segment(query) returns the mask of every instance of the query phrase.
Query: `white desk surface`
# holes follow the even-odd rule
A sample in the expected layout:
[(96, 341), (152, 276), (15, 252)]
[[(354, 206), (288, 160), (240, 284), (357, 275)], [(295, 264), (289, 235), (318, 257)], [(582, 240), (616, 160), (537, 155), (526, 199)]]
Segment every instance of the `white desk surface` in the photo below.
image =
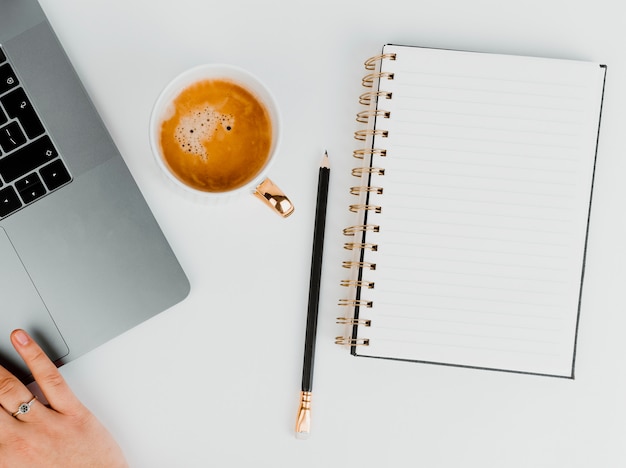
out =
[[(40, 0), (55, 29), (192, 283), (192, 291), (187, 300), (61, 369), (78, 395), (112, 431), (134, 467), (391, 467), (626, 467), (626, 247), (626, 138), (626, 29), (618, 3), (611, 0), (529, 0), (513, 4), (499, 0), (380, 1), (190, 0)], [(333, 341), (341, 329), (334, 322), (341, 293), (342, 228), (351, 218), (347, 210), (355, 121), (364, 61), (387, 42), (439, 47), (589, 60), (608, 64), (608, 69), (579, 333), (576, 380), (570, 380), (355, 358)], [(292, 218), (281, 220), (251, 196), (225, 206), (209, 207), (189, 202), (167, 188), (152, 158), (147, 133), (149, 115), (154, 99), (168, 80), (187, 68), (212, 61), (243, 66), (260, 76), (275, 93), (285, 121), (282, 151), (271, 175), (291, 197), (297, 208)], [(300, 385), (318, 162), (325, 148), (330, 153), (332, 168), (314, 386), (313, 433), (308, 441), (295, 440), (293, 431)]]

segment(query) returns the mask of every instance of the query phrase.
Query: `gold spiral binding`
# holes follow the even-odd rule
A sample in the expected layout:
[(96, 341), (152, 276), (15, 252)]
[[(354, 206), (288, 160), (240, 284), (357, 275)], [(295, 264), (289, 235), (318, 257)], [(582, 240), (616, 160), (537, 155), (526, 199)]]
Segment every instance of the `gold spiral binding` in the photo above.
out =
[(355, 307), (359, 307), (372, 308), (373, 306), (373, 302), (368, 300), (356, 299), (340, 299), (338, 305), (342, 306)]
[(346, 287), (354, 287), (361, 288), (374, 289), (375, 283), (370, 281), (350, 280), (342, 280), (340, 284), (341, 286)]
[(372, 148), (368, 148), (364, 149), (358, 149), (353, 151), (353, 157), (357, 158), (358, 159), (363, 159), (367, 155), (377, 155), (382, 157), (386, 157), (387, 153), (386, 149)]
[(382, 91), (369, 91), (362, 93), (359, 97), (359, 104), (366, 106), (369, 106), (374, 98), (378, 98), (383, 97), (386, 99), (392, 99), (392, 92)]
[(354, 138), (360, 141), (366, 141), (369, 136), (380, 136), (384, 138), (388, 138), (388, 131), (380, 129), (368, 129), (364, 130), (359, 130), (354, 133)]
[(335, 344), (346, 346), (369, 346), (369, 339), (363, 338), (352, 338), (343, 336), (339, 336), (335, 338)]
[(352, 169), (352, 175), (355, 177), (359, 177), (359, 178), (363, 176), (363, 174), (367, 174), (384, 175), (385, 173), (385, 169), (376, 167), (358, 167)]
[[(373, 89), (382, 80), (394, 80), (394, 73), (378, 70), (376, 65), (385, 60), (396, 60), (396, 53), (384, 53), (367, 59), (364, 64), (369, 73), (362, 79), (362, 85), (367, 88), (371, 88), (359, 96), (359, 104), (370, 107), (368, 110), (358, 112), (356, 116), (357, 123), (367, 124), (378, 118), (389, 119), (391, 115), (390, 111), (378, 108), (378, 100), (383, 99), (392, 99), (392, 92)], [(371, 175), (385, 175), (385, 168), (374, 167), (370, 161), (376, 156), (387, 157), (386, 149), (370, 147), (353, 150), (353, 158), (364, 160), (369, 157), (366, 167), (352, 168), (352, 175), (362, 179), (364, 185), (351, 187), (350, 194), (357, 195), (368, 194), (363, 203), (350, 204), (348, 209), (352, 212), (365, 212), (382, 213), (382, 206), (369, 203), (369, 194), (383, 194), (383, 187), (371, 186)], [(359, 279), (341, 280), (341, 286), (362, 289), (374, 289), (374, 282), (360, 278), (362, 270), (376, 270), (376, 263), (363, 261), (363, 250), (378, 251), (378, 244), (367, 242), (345, 242), (344, 249), (355, 251), (354, 255), (360, 255), (360, 261), (343, 261), (342, 266), (348, 269), (359, 269)], [(354, 138), (359, 141), (368, 142), (378, 141), (376, 137), (387, 138), (390, 132), (378, 128), (372, 123), (370, 128), (359, 130), (354, 133)], [(359, 233), (363, 233), (363, 241), (366, 232), (380, 232), (380, 227), (375, 224), (363, 224), (350, 226), (342, 230), (345, 236), (355, 236)], [(353, 347), (358, 346), (369, 346), (370, 338), (355, 338), (348, 336), (338, 336), (335, 340), (336, 344)], [(336, 323), (356, 327), (371, 327), (370, 319), (351, 317), (338, 317)], [(357, 298), (359, 299), (340, 299), (339, 306), (356, 308), (373, 308), (373, 301)], [(363, 214), (365, 221), (368, 214)], [(367, 175), (367, 179), (362, 178)]]
[(374, 70), (376, 67), (376, 63), (383, 60), (387, 59), (396, 61), (396, 54), (394, 53), (388, 53), (386, 54), (381, 54), (371, 57), (367, 60), (364, 63), (366, 70)]
[(375, 117), (390, 118), (390, 112), (382, 109), (377, 109), (373, 110), (368, 110), (359, 112), (356, 117), (356, 121), (360, 123), (367, 123), (371, 117)]
[(362, 85), (368, 88), (372, 88), (375, 82), (380, 79), (385, 78), (389, 80), (394, 80), (394, 73), (390, 72), (375, 72), (365, 76), (362, 80)]
[(370, 327), (371, 325), (371, 320), (367, 319), (360, 319), (341, 317), (337, 317), (336, 322), (337, 324), (346, 325), (361, 325), (366, 327)]
[(365, 192), (369, 193), (382, 194), (383, 192), (383, 188), (381, 187), (369, 186), (356, 186), (350, 188), (350, 193), (354, 195), (360, 195), (360, 194)]
[(349, 269), (356, 268), (360, 268), (372, 270), (376, 270), (376, 263), (357, 261), (359, 262), (353, 261), (344, 261), (342, 264), (343, 267)]
[(372, 211), (376, 213), (381, 213), (382, 211), (382, 207), (377, 205), (359, 204), (353, 204), (349, 206), (349, 210), (352, 212), (367, 211)]
[(364, 232), (368, 231), (375, 232), (379, 232), (380, 227), (377, 225), (366, 224), (368, 225), (356, 225), (348, 227), (343, 230), (344, 235), (348, 236), (352, 236), (359, 232)]
[(378, 249), (378, 244), (368, 243), (345, 243), (344, 245), (344, 249), (349, 250), (365, 250), (365, 249), (373, 251), (377, 251)]

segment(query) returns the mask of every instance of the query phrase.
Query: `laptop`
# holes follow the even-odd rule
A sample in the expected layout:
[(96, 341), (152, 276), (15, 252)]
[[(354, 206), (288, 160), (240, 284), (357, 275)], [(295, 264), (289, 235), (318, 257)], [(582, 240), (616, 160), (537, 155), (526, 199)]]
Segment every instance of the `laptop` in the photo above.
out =
[(0, 0), (0, 301), (0, 363), (28, 384), (32, 377), (10, 344), (9, 335), (14, 328), (24, 328), (39, 342), (52, 360), (61, 366), (183, 300), (189, 292), (189, 282), (60, 44), (37, 0)]

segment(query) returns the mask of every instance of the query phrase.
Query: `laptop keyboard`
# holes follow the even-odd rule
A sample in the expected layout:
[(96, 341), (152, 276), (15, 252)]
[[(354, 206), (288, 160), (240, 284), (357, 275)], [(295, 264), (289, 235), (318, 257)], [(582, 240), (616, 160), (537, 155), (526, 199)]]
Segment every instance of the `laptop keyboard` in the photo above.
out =
[(36, 112), (18, 78), (1, 47), (0, 48), (0, 219), (4, 218), (70, 182), (72, 178)]

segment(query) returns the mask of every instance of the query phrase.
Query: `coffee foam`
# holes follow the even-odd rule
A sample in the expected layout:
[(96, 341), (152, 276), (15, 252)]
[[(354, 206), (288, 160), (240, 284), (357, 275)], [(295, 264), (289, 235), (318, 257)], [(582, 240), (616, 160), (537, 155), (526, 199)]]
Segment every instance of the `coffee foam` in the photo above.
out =
[(192, 154), (197, 155), (205, 160), (209, 157), (205, 144), (211, 140), (220, 125), (228, 132), (232, 130), (235, 123), (235, 119), (233, 115), (220, 113), (210, 106), (202, 106), (193, 110), (181, 118), (175, 130), (174, 136), (182, 151)]
[(200, 80), (183, 89), (164, 111), (160, 128), (159, 143), (164, 164), (170, 173), (179, 181), (192, 189), (204, 192), (220, 193), (233, 191), (251, 182), (263, 169), (271, 156), (274, 135), (271, 117), (263, 102), (249, 90), (231, 79), (215, 79)]

